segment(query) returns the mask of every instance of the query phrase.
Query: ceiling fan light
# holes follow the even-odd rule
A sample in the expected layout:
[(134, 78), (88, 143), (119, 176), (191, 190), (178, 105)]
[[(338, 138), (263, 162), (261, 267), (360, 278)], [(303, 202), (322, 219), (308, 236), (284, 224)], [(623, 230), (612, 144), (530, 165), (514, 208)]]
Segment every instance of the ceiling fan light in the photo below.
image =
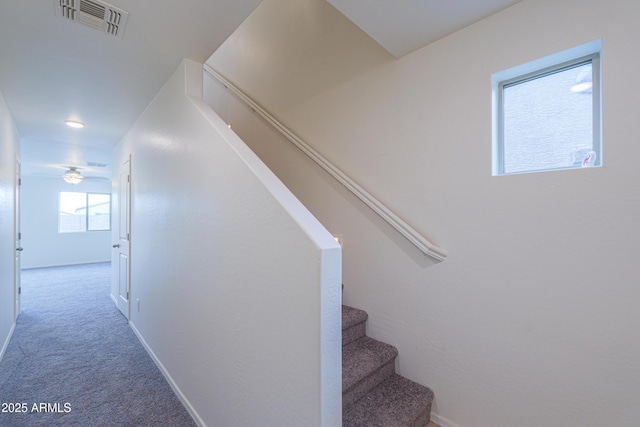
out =
[(77, 169), (73, 167), (71, 167), (63, 176), (64, 181), (70, 184), (74, 185), (80, 183), (84, 178), (79, 171), (75, 170)]

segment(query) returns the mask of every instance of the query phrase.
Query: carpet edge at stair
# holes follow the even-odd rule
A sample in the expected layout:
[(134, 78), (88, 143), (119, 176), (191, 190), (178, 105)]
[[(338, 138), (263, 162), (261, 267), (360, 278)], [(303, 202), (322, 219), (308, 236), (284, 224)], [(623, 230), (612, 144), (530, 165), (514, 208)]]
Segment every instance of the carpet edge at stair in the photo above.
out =
[(435, 395), (430, 389), (394, 373), (390, 378), (383, 382), (366, 396), (344, 410), (343, 417), (343, 427), (424, 427), (429, 423), (432, 402)]

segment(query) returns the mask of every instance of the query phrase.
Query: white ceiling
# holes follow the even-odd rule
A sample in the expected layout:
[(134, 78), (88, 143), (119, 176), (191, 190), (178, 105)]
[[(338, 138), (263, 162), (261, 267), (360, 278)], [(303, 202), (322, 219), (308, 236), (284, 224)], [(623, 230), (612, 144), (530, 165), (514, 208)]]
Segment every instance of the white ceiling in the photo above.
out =
[[(54, 0), (3, 1), (0, 5), (0, 89), (10, 110), (22, 139), (21, 153), (23, 174), (63, 174), (63, 166), (80, 166), (85, 174), (110, 176), (110, 169), (86, 167), (86, 162), (111, 162), (107, 155), (145, 108), (184, 57), (204, 62), (260, 2), (260, 0), (192, 0), (188, 2), (177, 2), (173, 0), (107, 0), (112, 5), (129, 12), (123, 39), (113, 37), (55, 15)], [(63, 122), (71, 117), (80, 120), (87, 126), (79, 130), (68, 128)]]
[[(254, 9), (262, 0), (192, 0), (185, 2), (170, 0), (108, 0), (110, 4), (129, 13), (123, 39), (112, 37), (56, 15), (54, 5), (58, 0), (21, 0), (0, 2), (0, 88), (21, 136), (22, 171), (24, 175), (61, 175), (68, 166), (79, 167), (87, 177), (110, 178), (111, 168), (88, 167), (86, 162), (109, 163), (111, 150), (142, 112), (184, 57), (203, 63)], [(414, 50), (518, 1), (513, 0), (327, 0), (397, 57)], [(85, 122), (86, 127), (79, 130), (68, 128), (64, 123), (68, 118)]]

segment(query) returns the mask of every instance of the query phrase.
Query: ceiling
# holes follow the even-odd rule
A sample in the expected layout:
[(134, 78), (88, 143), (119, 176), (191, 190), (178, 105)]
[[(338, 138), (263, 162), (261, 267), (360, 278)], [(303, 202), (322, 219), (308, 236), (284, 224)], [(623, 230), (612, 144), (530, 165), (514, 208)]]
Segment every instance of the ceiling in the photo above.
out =
[[(190, 0), (187, 4), (170, 0), (107, 0), (110, 4), (128, 12), (128, 20), (120, 39), (56, 15), (55, 6), (62, 0), (3, 1), (0, 5), (0, 91), (4, 97), (21, 137), (22, 175), (62, 175), (65, 166), (78, 166), (86, 176), (111, 177), (110, 168), (87, 167), (87, 162), (110, 163), (110, 151), (132, 125), (184, 57), (204, 62), (253, 10), (261, 0)], [(63, 123), (68, 119), (81, 120), (86, 126), (82, 129), (71, 129)]]
[(497, 12), (520, 1), (520, 0), (398, 0), (326, 0), (329, 2), (363, 30), (394, 56), (400, 57)]
[[(10, 110), (21, 137), (22, 175), (62, 176), (65, 167), (76, 166), (88, 177), (110, 179), (110, 152), (135, 121), (182, 60), (187, 57), (203, 64), (262, 0), (191, 0), (182, 4), (171, 0), (107, 0), (110, 5), (128, 12), (128, 18), (121, 37), (115, 37), (66, 19), (55, 12), (60, 3), (81, 0), (20, 0), (0, 3), (0, 90)], [(394, 55), (401, 56), (519, 1), (514, 0), (327, 0)], [(84, 129), (71, 129), (64, 124), (68, 118), (85, 122)], [(87, 163), (108, 164), (104, 167), (91, 166)]]

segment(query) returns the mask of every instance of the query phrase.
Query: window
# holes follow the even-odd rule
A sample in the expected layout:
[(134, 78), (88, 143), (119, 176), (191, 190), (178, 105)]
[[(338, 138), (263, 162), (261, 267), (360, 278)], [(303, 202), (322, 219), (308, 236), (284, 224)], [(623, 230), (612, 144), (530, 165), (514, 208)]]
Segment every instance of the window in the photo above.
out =
[(110, 230), (111, 195), (99, 193), (60, 192), (59, 207), (59, 222), (58, 233), (94, 231), (106, 231)]
[[(494, 77), (494, 111), (494, 175), (576, 168), (602, 165), (600, 121), (600, 75), (599, 42), (596, 50), (584, 55), (585, 48), (568, 51), (501, 73)], [(581, 53), (568, 60), (572, 53)], [(589, 50), (593, 50), (594, 44), (588, 44)]]

